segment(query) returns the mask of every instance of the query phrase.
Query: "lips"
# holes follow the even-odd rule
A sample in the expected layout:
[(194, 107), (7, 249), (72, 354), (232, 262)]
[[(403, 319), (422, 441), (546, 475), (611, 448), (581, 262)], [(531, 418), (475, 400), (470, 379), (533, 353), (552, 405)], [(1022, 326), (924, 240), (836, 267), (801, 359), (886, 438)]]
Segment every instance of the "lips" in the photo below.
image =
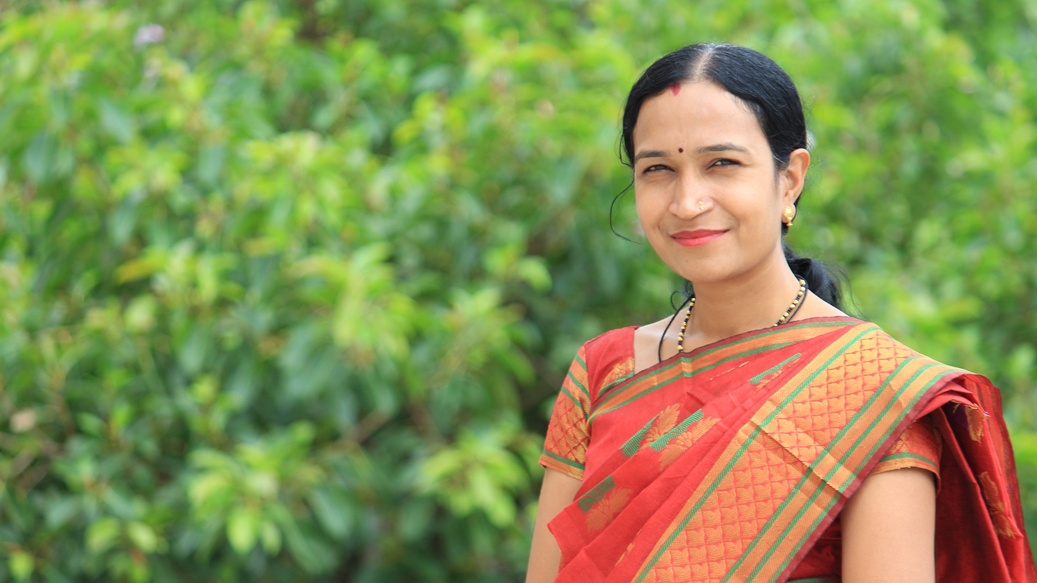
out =
[(707, 244), (719, 238), (725, 234), (727, 230), (698, 229), (691, 231), (682, 231), (672, 234), (671, 237), (675, 242), (683, 246), (690, 247), (698, 246)]

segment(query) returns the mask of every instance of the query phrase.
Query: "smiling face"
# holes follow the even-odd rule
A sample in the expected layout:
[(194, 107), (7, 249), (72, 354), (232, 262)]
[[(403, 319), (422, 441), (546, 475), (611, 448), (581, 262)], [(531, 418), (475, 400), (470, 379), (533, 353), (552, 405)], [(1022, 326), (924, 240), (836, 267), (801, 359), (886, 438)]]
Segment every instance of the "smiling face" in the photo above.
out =
[(636, 205), (641, 225), (653, 249), (672, 270), (693, 283), (734, 281), (784, 268), (785, 261), (781, 246), (782, 213), (787, 205), (793, 205), (801, 190), (810, 158), (806, 150), (794, 150), (787, 168), (778, 170), (771, 149), (756, 117), (747, 105), (715, 83), (702, 81), (675, 86), (643, 102), (633, 132), (634, 158), (633, 164)]

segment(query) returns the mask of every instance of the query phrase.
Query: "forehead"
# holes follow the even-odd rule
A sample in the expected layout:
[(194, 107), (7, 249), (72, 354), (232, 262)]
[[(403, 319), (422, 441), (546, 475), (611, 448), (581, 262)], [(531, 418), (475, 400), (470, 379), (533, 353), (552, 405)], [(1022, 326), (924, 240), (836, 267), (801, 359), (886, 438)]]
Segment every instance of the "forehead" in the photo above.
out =
[(756, 117), (747, 105), (720, 85), (706, 81), (682, 84), (679, 89), (672, 87), (644, 101), (641, 107), (633, 133), (635, 150), (647, 147), (675, 147), (676, 140), (691, 146), (722, 142), (734, 142), (749, 148), (769, 147)]

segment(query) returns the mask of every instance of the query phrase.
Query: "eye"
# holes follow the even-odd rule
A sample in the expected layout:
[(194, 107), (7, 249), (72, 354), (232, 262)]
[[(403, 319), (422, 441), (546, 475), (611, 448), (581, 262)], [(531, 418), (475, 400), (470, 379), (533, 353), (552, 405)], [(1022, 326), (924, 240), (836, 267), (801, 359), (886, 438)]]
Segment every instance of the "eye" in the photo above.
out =
[(656, 164), (646, 167), (641, 173), (645, 174), (658, 171), (669, 170), (668, 166), (661, 164)]
[(731, 159), (718, 159), (713, 162), (710, 166), (732, 166), (739, 165), (739, 162)]

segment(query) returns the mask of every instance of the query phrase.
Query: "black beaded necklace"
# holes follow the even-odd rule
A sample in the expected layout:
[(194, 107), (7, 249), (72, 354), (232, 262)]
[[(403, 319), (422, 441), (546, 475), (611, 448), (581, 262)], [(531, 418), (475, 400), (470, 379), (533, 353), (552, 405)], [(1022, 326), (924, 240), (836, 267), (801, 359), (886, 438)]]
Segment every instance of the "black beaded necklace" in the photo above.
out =
[[(689, 306), (682, 324), (678, 339), (677, 345), (678, 353), (684, 352), (683, 343), (685, 332), (695, 305), (695, 297), (690, 297), (681, 304), (669, 321), (660, 338), (657, 354), (659, 362), (661, 362), (662, 346), (666, 333), (671, 325), (685, 305)], [(809, 288), (805, 279), (798, 276), (799, 288), (795, 297), (781, 317), (773, 326), (778, 326), (786, 323), (793, 318), (801, 306)]]

